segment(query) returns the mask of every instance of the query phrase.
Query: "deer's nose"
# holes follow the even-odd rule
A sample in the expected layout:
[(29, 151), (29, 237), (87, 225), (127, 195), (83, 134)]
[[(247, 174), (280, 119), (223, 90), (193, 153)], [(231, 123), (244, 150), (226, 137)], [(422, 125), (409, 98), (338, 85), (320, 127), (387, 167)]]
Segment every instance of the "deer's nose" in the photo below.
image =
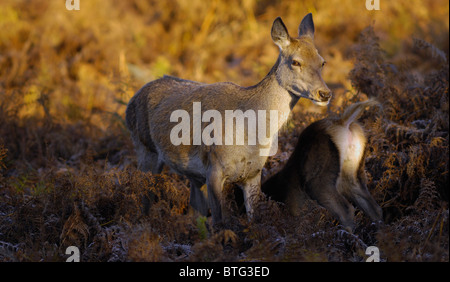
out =
[(319, 90), (318, 93), (321, 98), (325, 100), (327, 100), (331, 98), (332, 94), (332, 92), (328, 89), (322, 89), (324, 90)]

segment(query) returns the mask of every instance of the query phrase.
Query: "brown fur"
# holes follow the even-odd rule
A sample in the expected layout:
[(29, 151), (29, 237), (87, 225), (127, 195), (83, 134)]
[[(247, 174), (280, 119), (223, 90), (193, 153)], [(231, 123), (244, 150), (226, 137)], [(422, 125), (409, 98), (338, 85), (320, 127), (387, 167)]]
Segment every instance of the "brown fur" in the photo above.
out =
[[(315, 122), (306, 128), (300, 136), (294, 151), (284, 168), (265, 182), (262, 187), (263, 192), (274, 200), (285, 203), (287, 207), (293, 214), (297, 215), (304, 202), (308, 197), (313, 199), (326, 208), (346, 227), (351, 229), (354, 227), (353, 218), (354, 209), (350, 202), (354, 203), (375, 221), (382, 220), (382, 210), (375, 201), (367, 190), (364, 166), (364, 156), (366, 141), (362, 127), (356, 121), (365, 107), (377, 104), (373, 99), (365, 102), (357, 103), (349, 107), (340, 118), (328, 118)], [(351, 142), (343, 138), (350, 137)]]
[[(261, 170), (267, 158), (259, 154), (260, 148), (272, 145), (215, 145), (211, 146), (201, 145), (173, 145), (170, 139), (170, 131), (174, 124), (169, 122), (171, 114), (176, 110), (184, 110), (192, 114), (193, 102), (201, 102), (202, 112), (212, 109), (219, 111), (224, 116), (224, 110), (267, 110), (277, 110), (279, 115), (277, 129), (281, 129), (299, 98), (306, 97), (322, 105), (327, 104), (331, 97), (330, 91), (322, 79), (320, 73), (323, 61), (312, 43), (311, 29), (314, 30), (311, 14), (307, 15), (301, 25), (305, 34), (299, 34), (299, 38), (291, 38), (280, 18), (275, 19), (272, 29), (272, 38), (280, 48), (280, 56), (268, 75), (259, 83), (251, 87), (242, 87), (229, 82), (206, 84), (165, 76), (149, 83), (139, 90), (129, 102), (126, 113), (126, 121), (137, 151), (139, 168), (146, 171), (150, 170), (154, 173), (160, 173), (164, 163), (177, 173), (187, 176), (191, 183), (191, 205), (205, 215), (210, 207), (214, 222), (218, 223), (222, 221), (221, 202), (223, 185), (226, 181), (239, 184), (243, 189), (247, 213), (252, 214), (252, 201), (260, 191)], [(292, 66), (292, 57), (302, 61), (302, 68)], [(207, 195), (200, 190), (201, 186), (207, 183)], [(207, 125), (202, 122), (202, 129)]]

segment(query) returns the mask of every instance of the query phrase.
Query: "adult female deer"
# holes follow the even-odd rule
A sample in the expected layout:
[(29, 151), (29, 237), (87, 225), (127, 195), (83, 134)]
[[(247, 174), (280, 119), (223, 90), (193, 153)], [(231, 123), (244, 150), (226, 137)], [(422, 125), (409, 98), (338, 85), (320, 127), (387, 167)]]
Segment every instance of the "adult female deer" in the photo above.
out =
[(354, 203), (375, 221), (382, 220), (382, 210), (367, 190), (364, 166), (366, 138), (362, 127), (356, 121), (366, 107), (378, 104), (374, 99), (354, 104), (347, 108), (340, 118), (328, 118), (315, 122), (306, 128), (301, 134), (295, 149), (285, 166), (280, 171), (265, 182), (262, 187), (262, 191), (274, 200), (285, 203), (289, 211), (294, 215), (298, 215), (301, 207), (308, 196), (316, 201), (338, 218), (343, 226), (353, 229), (354, 225), (353, 219), (354, 209), (350, 202)]
[[(298, 38), (291, 38), (280, 17), (273, 22), (271, 34), (273, 41), (280, 49), (278, 60), (264, 79), (254, 86), (244, 87), (228, 82), (207, 84), (166, 76), (151, 82), (142, 87), (129, 102), (126, 112), (126, 122), (137, 151), (139, 168), (145, 171), (150, 170), (154, 173), (160, 173), (164, 164), (190, 179), (191, 188), (190, 202), (193, 207), (205, 215), (210, 207), (214, 223), (220, 223), (222, 219), (221, 195), (225, 180), (242, 186), (247, 213), (251, 214), (254, 195), (260, 194), (260, 185), (261, 171), (268, 157), (260, 155), (260, 148), (270, 148), (277, 139), (278, 130), (284, 125), (293, 107), (301, 97), (307, 98), (322, 106), (327, 105), (332, 94), (320, 76), (324, 61), (313, 44), (314, 28), (312, 14), (307, 14), (299, 26)], [(269, 144), (261, 144), (227, 145), (225, 141), (218, 145), (194, 144), (192, 135), (190, 142), (173, 144), (171, 130), (175, 126), (171, 123), (172, 113), (193, 112), (191, 119), (195, 119), (195, 106), (199, 106), (201, 101), (201, 111), (213, 111), (224, 116), (227, 111), (238, 110), (247, 113), (251, 111), (275, 111), (279, 114), (275, 132), (271, 133)], [(191, 128), (181, 128), (187, 132), (202, 132), (211, 120), (203, 120), (199, 123), (192, 123)], [(248, 141), (248, 132), (244, 131), (245, 136), (224, 136), (222, 130), (217, 130), (225, 138), (238, 138)], [(200, 189), (205, 182), (207, 186), (207, 197)], [(264, 115), (268, 121), (270, 115)], [(260, 122), (267, 125), (271, 122)], [(257, 131), (262, 129), (258, 126)]]

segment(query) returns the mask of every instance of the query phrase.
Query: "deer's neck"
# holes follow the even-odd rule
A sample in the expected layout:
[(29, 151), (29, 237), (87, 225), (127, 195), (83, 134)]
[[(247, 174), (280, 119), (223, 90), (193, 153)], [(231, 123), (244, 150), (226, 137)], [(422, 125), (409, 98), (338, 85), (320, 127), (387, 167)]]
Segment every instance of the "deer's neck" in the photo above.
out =
[(281, 119), (279, 119), (279, 128), (281, 128), (287, 120), (292, 110), (299, 98), (291, 95), (290, 93), (281, 86), (276, 76), (276, 73), (281, 60), (279, 56), (277, 61), (268, 74), (264, 78), (264, 79), (254, 86), (248, 88), (247, 90), (251, 92), (251, 95), (247, 103), (251, 103), (253, 108), (271, 110), (277, 110)]

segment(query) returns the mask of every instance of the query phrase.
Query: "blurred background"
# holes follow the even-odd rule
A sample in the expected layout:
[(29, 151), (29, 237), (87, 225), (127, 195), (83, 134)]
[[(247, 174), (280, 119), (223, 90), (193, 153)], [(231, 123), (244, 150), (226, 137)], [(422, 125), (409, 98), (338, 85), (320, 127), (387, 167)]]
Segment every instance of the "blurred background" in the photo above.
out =
[[(347, 75), (353, 66), (351, 52), (360, 32), (371, 24), (386, 55), (400, 61), (412, 59), (402, 55), (412, 44), (412, 37), (426, 40), (448, 54), (449, 10), (447, 1), (415, 0), (381, 1), (381, 10), (366, 10), (365, 1), (336, 0), (322, 1), (270, 1), (266, 0), (226, 1), (169, 0), (165, 1), (133, 0), (129, 1), (109, 0), (80, 0), (80, 11), (66, 11), (65, 1), (27, 0), (0, 0), (0, 85), (1, 105), (4, 109), (17, 111), (19, 118), (42, 118), (47, 114), (63, 122), (90, 122), (104, 129), (111, 125), (111, 115), (123, 118), (125, 105), (137, 89), (147, 82), (166, 74), (209, 83), (221, 81), (232, 81), (245, 87), (255, 84), (264, 77), (276, 60), (278, 52), (270, 37), (271, 24), (277, 16), (281, 16), (292, 37), (296, 35), (299, 23), (306, 13), (313, 13), (316, 30), (315, 44), (328, 63), (323, 73), (325, 81), (335, 90), (353, 90)], [(305, 101), (306, 106), (313, 105)]]

